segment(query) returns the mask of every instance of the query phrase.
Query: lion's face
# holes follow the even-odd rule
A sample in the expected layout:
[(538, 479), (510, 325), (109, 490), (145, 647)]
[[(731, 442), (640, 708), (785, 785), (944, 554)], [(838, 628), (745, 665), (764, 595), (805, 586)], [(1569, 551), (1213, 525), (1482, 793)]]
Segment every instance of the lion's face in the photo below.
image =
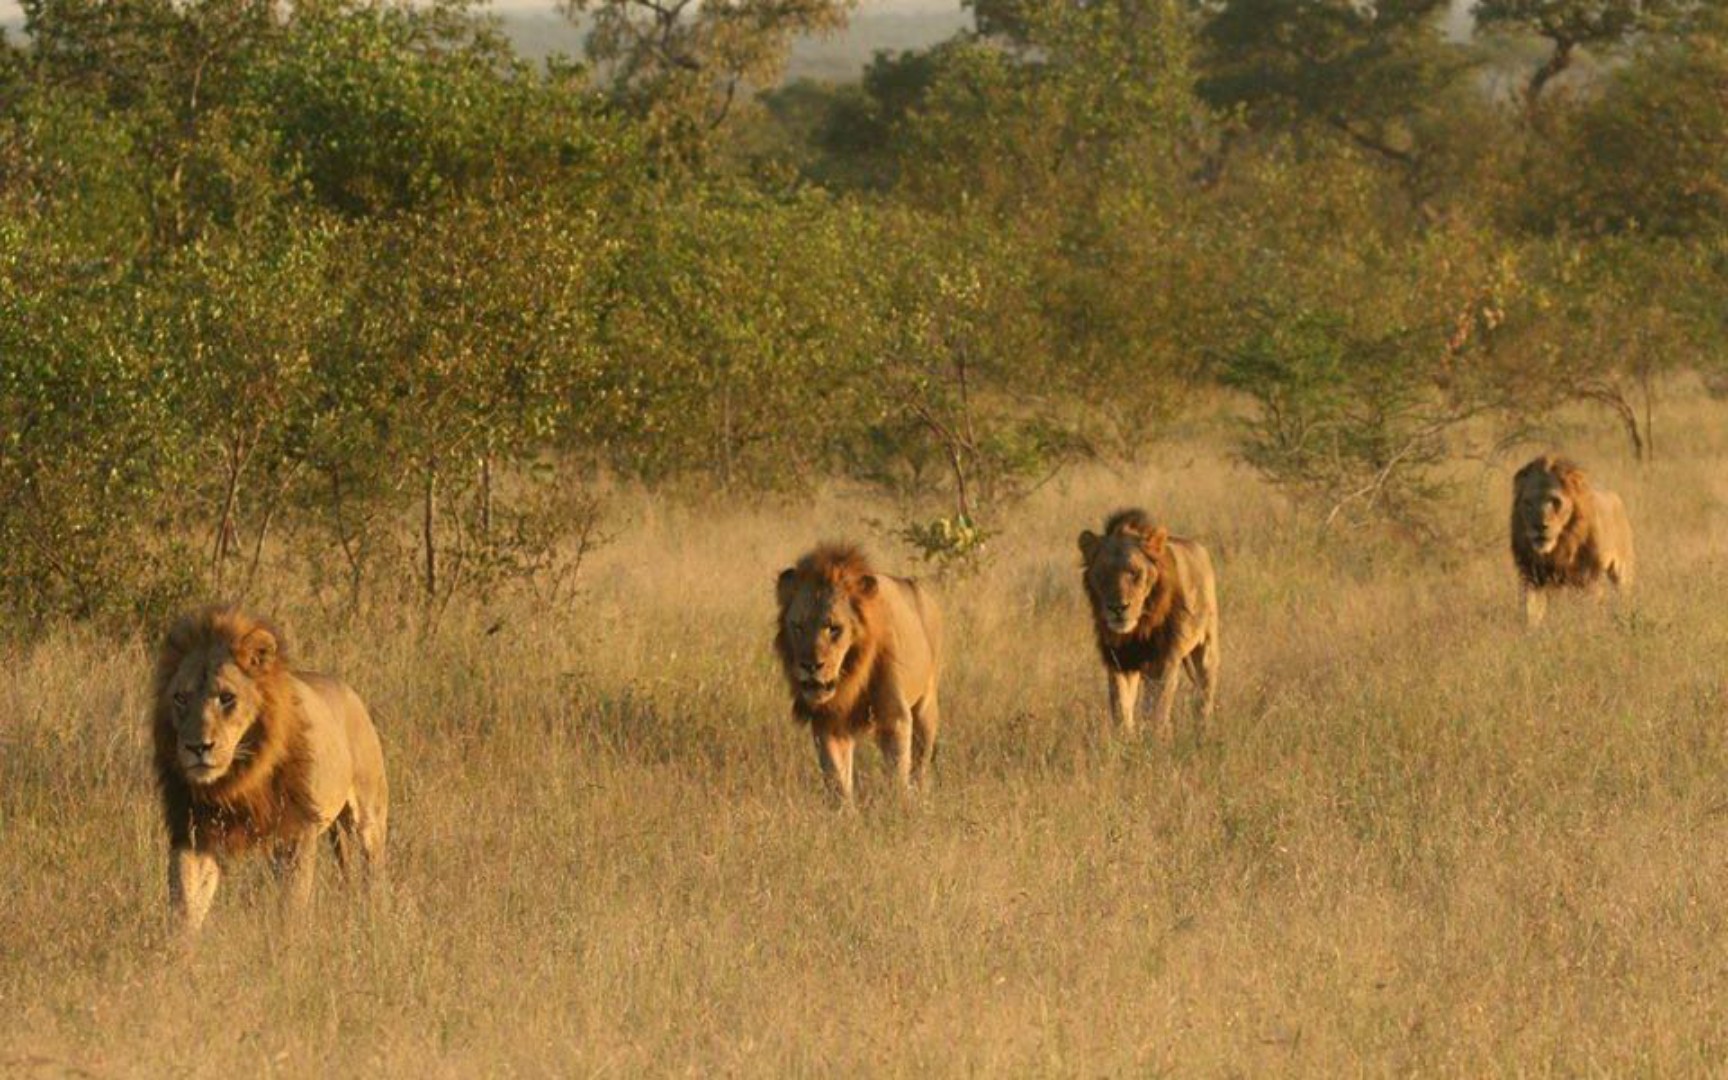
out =
[(171, 718), (177, 741), (176, 760), (186, 779), (194, 785), (214, 784), (257, 751), (251, 740), (264, 706), (264, 696), (252, 678), (241, 667), (230, 649), (213, 647), (188, 654), (167, 683), (164, 707)]
[(1572, 495), (1559, 478), (1545, 470), (1534, 470), (1520, 477), (1517, 494), (1518, 512), (1517, 527), (1521, 529), (1530, 548), (1538, 554), (1547, 555), (1553, 551), (1573, 518), (1576, 508)]
[(797, 695), (807, 706), (822, 706), (834, 698), (845, 670), (846, 660), (858, 644), (864, 627), (854, 600), (872, 595), (876, 587), (875, 577), (865, 576), (840, 584), (818, 581), (798, 581), (790, 570), (781, 578), (782, 627), (789, 658), (789, 671)]
[(1079, 544), (1085, 563), (1084, 580), (1095, 611), (1105, 628), (1116, 634), (1127, 634), (1139, 624), (1149, 598), (1159, 583), (1161, 571), (1159, 559), (1169, 534), (1166, 529), (1158, 528), (1149, 535), (1123, 531), (1101, 537), (1089, 531), (1081, 534)]

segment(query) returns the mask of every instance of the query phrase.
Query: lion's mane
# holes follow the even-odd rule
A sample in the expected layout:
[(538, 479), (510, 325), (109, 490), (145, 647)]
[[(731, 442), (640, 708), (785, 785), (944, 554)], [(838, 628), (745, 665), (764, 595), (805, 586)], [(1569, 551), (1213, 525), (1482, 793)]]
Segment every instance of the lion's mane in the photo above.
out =
[[(1518, 571), (1525, 581), (1536, 587), (1589, 585), (1601, 575), (1604, 561), (1599, 550), (1595, 504), (1587, 474), (1574, 461), (1554, 455), (1543, 455), (1529, 462), (1515, 474), (1512, 512), (1511, 549)], [(1545, 477), (1552, 477), (1572, 504), (1572, 514), (1551, 552), (1541, 554), (1532, 546), (1521, 516), (1524, 509), (1523, 493), (1530, 484), (1541, 481)]]
[[(154, 676), (152, 721), (155, 768), (166, 826), (173, 844), (233, 854), (298, 831), (316, 817), (307, 783), (311, 762), (302, 715), (293, 689), (282, 635), (269, 624), (234, 607), (215, 606), (183, 617), (171, 628), (162, 645)], [(170, 682), (186, 658), (199, 651), (225, 650), (257, 688), (263, 700), (257, 718), (240, 742), (245, 752), (228, 772), (210, 785), (191, 784), (179, 765)], [(247, 640), (258, 630), (269, 632), (277, 646), (261, 654), (247, 649)]]
[[(1166, 654), (1174, 645), (1174, 613), (1185, 599), (1167, 533), (1154, 562), (1158, 570), (1158, 580), (1146, 599), (1139, 622), (1126, 633), (1115, 633), (1106, 625), (1102, 608), (1088, 578), (1086, 586), (1093, 613), (1096, 642), (1105, 664), (1116, 671), (1142, 670)], [(1150, 515), (1141, 509), (1131, 508), (1118, 511), (1106, 519), (1103, 540), (1127, 536), (1143, 542), (1153, 537), (1158, 530)]]
[[(888, 650), (879, 596), (863, 591), (858, 582), (876, 573), (858, 546), (846, 543), (824, 543), (801, 558), (793, 568), (792, 586), (781, 593), (774, 647), (789, 685), (794, 689), (793, 717), (802, 723), (821, 718), (831, 726), (849, 730), (863, 730), (871, 725), (871, 690), (887, 666)], [(843, 662), (834, 696), (819, 706), (810, 706), (797, 695), (796, 673), (786, 625), (788, 597), (813, 588), (834, 588), (846, 596), (859, 624), (854, 644)]]

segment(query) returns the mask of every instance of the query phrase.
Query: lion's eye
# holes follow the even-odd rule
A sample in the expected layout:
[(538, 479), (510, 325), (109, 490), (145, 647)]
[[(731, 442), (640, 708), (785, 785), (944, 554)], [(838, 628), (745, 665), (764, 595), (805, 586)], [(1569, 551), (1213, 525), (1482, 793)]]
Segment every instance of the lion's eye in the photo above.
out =
[(184, 691), (177, 691), (173, 693), (172, 698), (176, 706), (183, 708), (186, 706), (189, 700), (189, 695)]
[(826, 627), (826, 633), (831, 640), (837, 640), (841, 634), (841, 627), (837, 624), (831, 624)]
[(224, 710), (232, 709), (236, 701), (236, 697), (232, 692), (226, 691), (222, 691), (218, 696), (219, 703)]

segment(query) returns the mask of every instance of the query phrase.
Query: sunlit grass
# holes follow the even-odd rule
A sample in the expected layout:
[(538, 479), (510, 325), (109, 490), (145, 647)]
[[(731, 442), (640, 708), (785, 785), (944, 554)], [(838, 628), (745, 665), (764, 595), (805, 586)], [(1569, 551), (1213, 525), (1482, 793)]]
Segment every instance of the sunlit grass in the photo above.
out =
[[(316, 915), (298, 928), (279, 924), (261, 865), (231, 875), (194, 957), (167, 949), (163, 848), (145, 762), (146, 647), (60, 632), (0, 673), (0, 1073), (167, 1074), (971, 1074), (1707, 1073), (1728, 1058), (1728, 614), (1728, 407), (1702, 400), (1674, 405), (1662, 459), (1638, 468), (1604, 428), (1583, 419), (1555, 434), (1627, 498), (1638, 534), (1642, 597), (1633, 616), (1564, 603), (1541, 634), (1522, 632), (1502, 529), (1511, 456), (1462, 477), (1451, 548), (1421, 553), (1363, 537), (1319, 550), (1309, 524), (1211, 442), (1156, 449), (1141, 466), (1059, 479), (1004, 520), (983, 573), (942, 587), (952, 645), (934, 797), (908, 808), (874, 790), (856, 816), (826, 809), (807, 738), (790, 721), (770, 652), (773, 574), (818, 537), (861, 536), (894, 569), (914, 569), (868, 522), (896, 511), (829, 493), (812, 506), (723, 511), (620, 496), (615, 541), (586, 568), (583, 594), (565, 610), (453, 610), (428, 634), (411, 612), (391, 612), (386, 631), (328, 623), (289, 579), (276, 606), (308, 662), (342, 672), (374, 703), (392, 772), (392, 892), (374, 906), (342, 893), (327, 860)], [(1177, 746), (1112, 741), (1078, 584), (1074, 534), (1124, 504), (1142, 503), (1220, 556), (1224, 662), (1219, 717), (1197, 733), (1181, 698)]]

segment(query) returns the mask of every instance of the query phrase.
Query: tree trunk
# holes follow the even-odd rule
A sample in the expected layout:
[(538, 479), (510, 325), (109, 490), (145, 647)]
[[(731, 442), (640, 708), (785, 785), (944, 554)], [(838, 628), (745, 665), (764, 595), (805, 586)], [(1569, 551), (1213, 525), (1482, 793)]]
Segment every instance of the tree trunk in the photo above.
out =
[(489, 543), (492, 535), (492, 513), (493, 495), (492, 472), (492, 457), (488, 454), (481, 457), (480, 465), (480, 534), (483, 541)]
[(426, 593), (429, 601), (436, 599), (438, 586), (438, 570), (435, 528), (437, 466), (435, 457), (429, 457), (426, 462), (423, 507), (422, 536), (424, 551), (424, 573)]
[[(962, 346), (956, 354), (956, 377), (961, 411), (960, 426), (963, 442), (959, 449), (976, 461), (977, 438), (968, 379), (967, 353)], [(956, 452), (954, 466), (956, 475), (959, 512), (967, 522), (973, 521), (972, 508), (965, 476), (961, 464), (961, 455)], [(988, 489), (985, 497), (990, 497), (991, 493)]]
[(1649, 371), (1640, 374), (1640, 381), (1644, 410), (1644, 435), (1645, 461), (1654, 461), (1655, 449), (1653, 422), (1653, 401), (1652, 380)]
[(1571, 64), (1575, 43), (1568, 39), (1560, 38), (1554, 40), (1554, 49), (1547, 60), (1533, 73), (1526, 89), (1526, 109), (1528, 114), (1534, 115), (1538, 108), (1542, 92), (1549, 83), (1568, 69)]
[(238, 492), (244, 461), (238, 442), (231, 442), (228, 448), (228, 468), (221, 512), (212, 551), (212, 590), (219, 594), (222, 589), (225, 565), (235, 529), (235, 517), (237, 510)]
[(340, 479), (341, 475), (340, 466), (331, 466), (332, 505), (338, 542), (349, 566), (350, 582), (350, 606), (357, 610), (360, 603), (363, 580), (363, 568), (357, 537), (351, 540), (345, 525), (343, 509), (344, 503)]
[(1634, 450), (1636, 460), (1641, 463), (1646, 460), (1647, 448), (1645, 440), (1641, 431), (1636, 412), (1630, 403), (1622, 395), (1616, 394), (1612, 397), (1603, 399), (1617, 415)]
[(721, 465), (722, 473), (721, 480), (722, 490), (728, 491), (732, 489), (734, 478), (733, 442), (732, 429), (733, 423), (731, 389), (729, 380), (722, 384), (721, 394), (722, 424)]
[(957, 508), (960, 516), (967, 522), (973, 521), (968, 483), (959, 447), (950, 442), (946, 446), (956, 485)]
[(243, 596), (249, 593), (255, 581), (261, 561), (262, 551), (269, 531), (281, 500), (280, 494), (275, 498), (271, 499), (267, 505), (254, 542), (251, 560), (241, 590)]

